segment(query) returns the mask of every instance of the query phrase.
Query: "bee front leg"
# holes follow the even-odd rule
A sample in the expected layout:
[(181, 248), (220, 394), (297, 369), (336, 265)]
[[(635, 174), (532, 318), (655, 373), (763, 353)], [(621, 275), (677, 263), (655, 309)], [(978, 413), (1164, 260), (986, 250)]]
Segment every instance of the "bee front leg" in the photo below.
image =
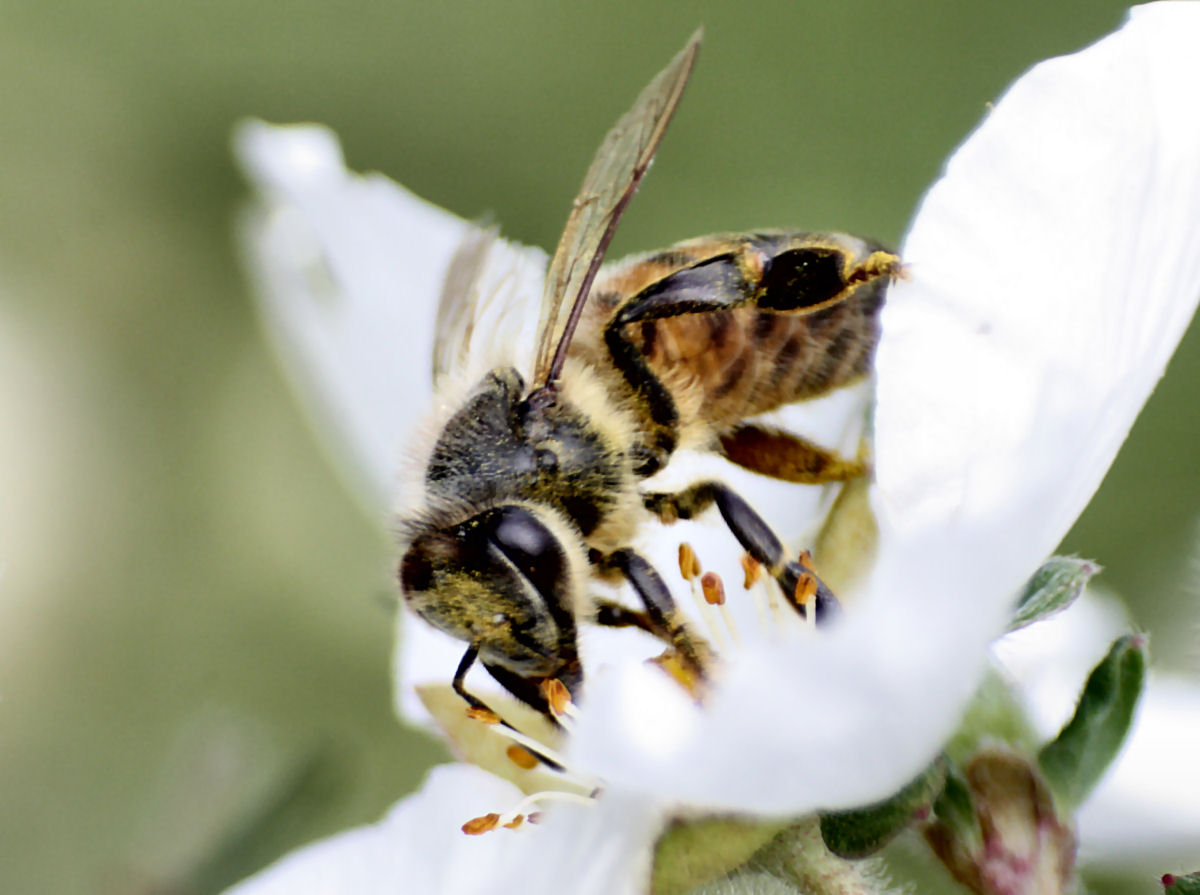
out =
[[(459, 664), (452, 682), (453, 691), (468, 704), (471, 716), (486, 724), (495, 724), (519, 734), (519, 730), (504, 720), (502, 716), (465, 688), (465, 677), (478, 657), (478, 646), (471, 644)], [(482, 663), (499, 683), (520, 699), (537, 708), (556, 726), (561, 726), (534, 684), (488, 663)], [(547, 767), (557, 771), (564, 771), (564, 766), (535, 749), (523, 744), (526, 750)], [(531, 700), (530, 696), (541, 702), (541, 708)], [(529, 739), (522, 734), (523, 741)]]
[(641, 627), (674, 648), (690, 671), (697, 679), (703, 680), (711, 663), (711, 648), (689, 628), (662, 578), (650, 563), (640, 555), (629, 549), (622, 549), (596, 559), (601, 568), (619, 572), (632, 586), (645, 607), (645, 613), (615, 612), (613, 604), (602, 604), (596, 616), (599, 622), (613, 626), (634, 626)]
[(711, 481), (698, 483), (677, 493), (650, 493), (643, 495), (644, 505), (666, 523), (692, 518), (715, 503), (726, 524), (748, 554), (767, 569), (779, 584), (787, 600), (803, 618), (807, 615), (803, 593), (815, 586), (815, 614), (818, 622), (828, 619), (838, 611), (839, 604), (831, 589), (809, 568), (794, 560), (788, 559), (781, 542), (760, 515), (732, 489), (720, 482)]

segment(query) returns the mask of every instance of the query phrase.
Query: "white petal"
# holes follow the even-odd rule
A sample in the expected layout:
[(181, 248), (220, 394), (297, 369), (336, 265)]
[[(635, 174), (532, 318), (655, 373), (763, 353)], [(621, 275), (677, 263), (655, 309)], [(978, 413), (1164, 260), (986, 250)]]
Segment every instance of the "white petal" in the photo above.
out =
[[(883, 796), (917, 772), (949, 734), (983, 670), (988, 642), (1002, 631), (1014, 593), (1061, 537), (1091, 496), (1192, 315), (1200, 287), (1200, 116), (1189, 115), (1191, 86), (1200, 82), (1200, 8), (1192, 4), (1164, 4), (1139, 11), (1123, 30), (1080, 53), (1041, 64), (1019, 81), (954, 157), (922, 205), (903, 253), (913, 276), (890, 296), (879, 355), (876, 448), (882, 550), (870, 594), (843, 625), (819, 641), (737, 657), (704, 712), (637, 687), (638, 670), (626, 669), (596, 680), (575, 740), (576, 759), (598, 775), (674, 799), (716, 807), (786, 812), (854, 804)], [(643, 718), (681, 710), (694, 715), (672, 727), (686, 731), (664, 750), (639, 749), (632, 728)]]
[(1163, 3), (1137, 9), (1125, 28), (1080, 53), (1041, 63), (1017, 82), (948, 164), (946, 175), (927, 195), (902, 253), (914, 279), (892, 290), (879, 355), (879, 483), (884, 496), (903, 510), (905, 525), (978, 524), (1000, 511), (1021, 513), (1023, 532), (995, 549), (1012, 552), (1014, 567), (1025, 571), (1051, 551), (1094, 492), (1192, 315), (1200, 287), (1200, 117), (1182, 112), (1192, 107), (1200, 66), (1194, 47), (1200, 30), (1200, 5)]
[[(247, 176), (259, 190), (259, 202), (247, 217), (243, 234), (266, 328), (312, 422), (356, 494), (380, 519), (391, 506), (402, 446), (431, 403), (433, 334), (437, 304), (449, 264), (472, 225), (428, 203), (380, 175), (358, 175), (346, 171), (335, 135), (320, 126), (276, 127), (250, 120), (237, 128), (234, 147)], [(522, 284), (545, 266), (544, 253), (497, 243), (497, 275), (516, 271)]]
[(500, 829), (478, 836), (466, 836), (459, 827), (467, 820), (493, 811), (503, 813), (518, 804), (517, 789), (468, 764), (435, 767), (420, 791), (398, 803), (380, 823), (355, 829), (300, 849), (230, 890), (228, 895), (391, 895), (398, 893), (437, 893), (441, 895), (475, 895), (482, 892), (519, 892), (523, 895), (557, 895), (565, 891), (586, 895), (631, 895), (645, 890), (652, 848), (662, 817), (646, 803), (611, 792), (596, 804), (550, 806), (541, 825), (525, 825), (516, 831)]
[(420, 791), (398, 803), (381, 822), (351, 830), (300, 849), (229, 891), (230, 895), (366, 895), (405, 892), (445, 892), (447, 883), (478, 883), (474, 891), (485, 891), (486, 868), (494, 866), (507, 842), (500, 836), (467, 837), (459, 827), (467, 820), (516, 803), (520, 795), (514, 787), (469, 765), (450, 765), (434, 768)]

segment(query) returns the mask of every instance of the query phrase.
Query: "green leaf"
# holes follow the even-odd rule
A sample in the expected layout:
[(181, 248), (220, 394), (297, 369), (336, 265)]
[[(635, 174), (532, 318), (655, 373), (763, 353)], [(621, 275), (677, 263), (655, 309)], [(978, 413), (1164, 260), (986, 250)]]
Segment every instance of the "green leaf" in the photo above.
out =
[(1100, 570), (1100, 566), (1093, 562), (1072, 557), (1055, 557), (1049, 559), (1029, 580), (1021, 597), (1018, 602), (1009, 626), (1010, 631), (1018, 629), (1050, 616), (1066, 608), (1075, 601), (1090, 578)]
[(939, 758), (925, 771), (890, 798), (865, 807), (844, 811), (821, 813), (820, 818), (820, 832), (826, 846), (831, 852), (843, 858), (854, 859), (865, 857), (879, 850), (893, 837), (910, 824), (919, 812), (929, 807), (944, 785), (946, 770), (945, 759)]
[(1116, 755), (1125, 739), (1144, 684), (1146, 664), (1146, 642), (1141, 636), (1127, 635), (1115, 641), (1106, 657), (1093, 669), (1085, 685), (1074, 715), (1055, 740), (1043, 747), (1038, 757), (1039, 766), (1062, 808), (1072, 811), (1081, 804)]
[(1176, 876), (1172, 874), (1163, 874), (1162, 881), (1166, 895), (1200, 895), (1200, 870), (1183, 876)]

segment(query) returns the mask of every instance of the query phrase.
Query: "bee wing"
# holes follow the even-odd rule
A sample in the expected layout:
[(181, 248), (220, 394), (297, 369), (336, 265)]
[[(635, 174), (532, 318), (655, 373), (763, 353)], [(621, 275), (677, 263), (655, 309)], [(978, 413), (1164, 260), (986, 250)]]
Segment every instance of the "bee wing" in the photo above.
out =
[(474, 381), (487, 370), (499, 366), (520, 366), (519, 359), (527, 360), (533, 356), (536, 320), (529, 307), (544, 279), (547, 258), (542, 250), (522, 246), (502, 240), (496, 227), (473, 226), (468, 229), (448, 265), (442, 286), (434, 329), (433, 372), (435, 389), (454, 378), (464, 377)]
[(630, 110), (610, 130), (594, 158), (578, 194), (546, 276), (533, 382), (544, 385), (558, 376), (574, 328), (591, 285), (613, 235), (616, 224), (650, 164), (684, 89), (698, 52), (703, 29), (698, 29), (666, 68), (643, 90)]

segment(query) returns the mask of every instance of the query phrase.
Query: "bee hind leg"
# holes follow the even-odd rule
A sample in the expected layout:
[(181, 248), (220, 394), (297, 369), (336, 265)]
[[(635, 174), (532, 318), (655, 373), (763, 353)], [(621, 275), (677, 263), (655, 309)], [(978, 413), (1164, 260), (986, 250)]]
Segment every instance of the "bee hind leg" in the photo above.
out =
[(871, 469), (865, 459), (848, 459), (792, 433), (779, 429), (751, 424), (741, 424), (721, 436), (719, 440), (720, 452), (726, 459), (749, 470), (785, 481), (802, 484), (818, 484), (847, 481), (867, 474)]
[(818, 622), (828, 619), (837, 613), (840, 605), (832, 591), (809, 566), (788, 558), (782, 543), (758, 513), (732, 489), (720, 482), (700, 482), (676, 493), (659, 492), (643, 494), (644, 506), (666, 523), (692, 518), (715, 504), (728, 527), (748, 554), (768, 570), (778, 583), (790, 605), (803, 617), (807, 617), (806, 596), (810, 594), (815, 601), (815, 615)]

